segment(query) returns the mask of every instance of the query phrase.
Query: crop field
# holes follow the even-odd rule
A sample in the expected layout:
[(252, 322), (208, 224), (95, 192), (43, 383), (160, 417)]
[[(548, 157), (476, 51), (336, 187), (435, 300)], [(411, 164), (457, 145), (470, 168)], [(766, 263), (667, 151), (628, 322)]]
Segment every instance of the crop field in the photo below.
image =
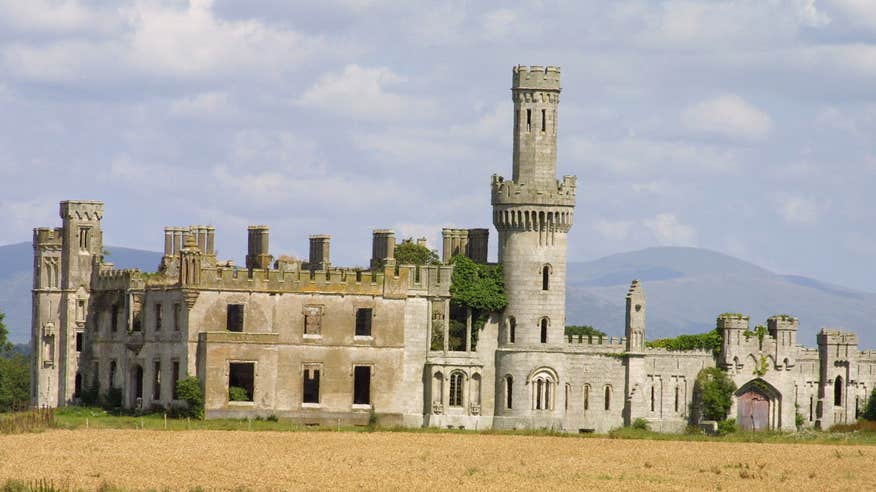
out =
[(532, 489), (731, 490), (779, 487), (784, 490), (867, 490), (876, 482), (876, 447), (851, 445), (746, 443), (738, 442), (696, 442), (483, 434), (403, 432), (263, 432), (204, 430), (181, 431), (100, 429), (91, 428), (0, 436), (0, 484), (17, 479), (29, 484), (48, 483), (61, 490), (103, 489), (146, 490), (240, 489), (257, 490), (400, 489), (436, 490), (465, 489)]

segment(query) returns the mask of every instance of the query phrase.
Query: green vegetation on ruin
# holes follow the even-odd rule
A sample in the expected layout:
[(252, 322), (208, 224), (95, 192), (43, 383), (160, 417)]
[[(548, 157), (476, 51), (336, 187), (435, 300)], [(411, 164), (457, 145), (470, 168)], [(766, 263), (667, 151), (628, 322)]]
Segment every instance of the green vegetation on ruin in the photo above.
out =
[(716, 328), (706, 333), (687, 335), (680, 335), (676, 337), (652, 340), (645, 343), (646, 347), (653, 348), (662, 348), (673, 351), (710, 350), (714, 353), (719, 353), (722, 342), (722, 338), (720, 333)]

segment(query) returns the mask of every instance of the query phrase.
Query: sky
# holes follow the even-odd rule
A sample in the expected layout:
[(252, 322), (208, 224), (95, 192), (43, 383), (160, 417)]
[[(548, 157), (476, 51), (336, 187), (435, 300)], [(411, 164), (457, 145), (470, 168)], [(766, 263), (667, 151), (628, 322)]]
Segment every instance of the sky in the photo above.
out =
[[(490, 175), (511, 175), (511, 72), (514, 65), (561, 65), (563, 90), (559, 108), (558, 171), (578, 176), (576, 222), (570, 234), (569, 259), (575, 261), (659, 245), (699, 246), (730, 254), (781, 273), (804, 275), (872, 292), (876, 268), (876, 198), (876, 2), (869, 0), (602, 1), (434, 2), (367, 0), (288, 1), (284, 0), (96, 1), (90, 0), (0, 0), (0, 245), (30, 240), (33, 226), (59, 226), (58, 202), (65, 199), (103, 200), (106, 206), (103, 223), (105, 244), (161, 250), (165, 225), (214, 224), (220, 256), (243, 261), (247, 224), (271, 226), (271, 254), (306, 256), (310, 234), (331, 234), (333, 264), (368, 265), (372, 228), (393, 228), (401, 238), (426, 236), (436, 248), (442, 227), (490, 227)], [(490, 230), (494, 258), (497, 233)]]

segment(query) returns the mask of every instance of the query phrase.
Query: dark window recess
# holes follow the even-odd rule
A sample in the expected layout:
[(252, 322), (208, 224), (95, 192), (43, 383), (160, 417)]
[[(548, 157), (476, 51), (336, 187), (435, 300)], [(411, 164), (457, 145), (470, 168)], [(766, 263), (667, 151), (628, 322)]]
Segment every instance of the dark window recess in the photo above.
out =
[(153, 383), (152, 400), (161, 400), (161, 365), (159, 361), (154, 361), (153, 370)]
[(531, 109), (527, 109), (526, 112), (527, 127), (527, 131), (531, 131), (531, 118), (532, 114), (531, 113)]
[(549, 266), (545, 265), (542, 270), (542, 290), (546, 290), (545, 291), (549, 290), (549, 286), (550, 268)]
[(371, 368), (370, 366), (356, 366), (354, 369), (354, 396), (353, 403), (356, 404), (367, 405), (371, 403), (370, 392)]
[(841, 376), (837, 376), (834, 383), (834, 406), (842, 406), (843, 398), (843, 380)]
[(82, 390), (82, 376), (78, 371), (75, 375), (74, 384), (74, 390), (73, 397), (76, 398), (80, 397)]
[(83, 348), (83, 333), (81, 332), (76, 332), (75, 337), (75, 348), (76, 352), (81, 352)]
[(109, 387), (113, 388), (117, 387), (115, 382), (117, 369), (117, 363), (115, 359), (110, 362), (109, 375)]
[(466, 347), (467, 323), (467, 311), (465, 306), (455, 302), (451, 302), (450, 309), (450, 317), (448, 329), (448, 349), (451, 351), (465, 351)]
[(509, 343), (515, 343), (516, 335), (516, 318), (512, 317), (511, 316), (509, 323)]
[(604, 409), (607, 411), (611, 409), (611, 388), (609, 387), (605, 387), (604, 394)]
[(541, 127), (541, 131), (544, 132), (546, 131), (546, 110), (544, 109), (543, 108), (541, 112), (542, 120)]
[(548, 333), (547, 335), (548, 329), (548, 321), (546, 318), (541, 320), (540, 325), (541, 330), (540, 341), (542, 343), (547, 343)]
[[(254, 389), (254, 363), (229, 363), (229, 399), (240, 401), (253, 401)], [(239, 390), (232, 390), (232, 388), (239, 388)]]
[(240, 304), (229, 304), (227, 307), (227, 330), (234, 332), (243, 332), (244, 322), (244, 305)]
[(111, 315), (111, 332), (117, 332), (118, 328), (119, 305), (114, 304), (112, 308)]
[(356, 310), (356, 315), (355, 336), (371, 336), (372, 332), (372, 314), (373, 312), (371, 308), (361, 308)]
[(513, 378), (509, 375), (506, 379), (506, 408), (512, 409), (513, 399)]
[(303, 389), (303, 403), (319, 404), (320, 369), (309, 368), (304, 370)]
[(158, 303), (154, 307), (155, 313), (155, 330), (160, 331), (162, 327), (162, 304)]
[(178, 399), (178, 391), (177, 386), (180, 376), (180, 362), (175, 359), (172, 363), (172, 399)]
[(173, 331), (180, 331), (180, 313), (181, 307), (179, 303), (175, 303), (173, 306)]
[(138, 313), (133, 319), (132, 331), (136, 332), (140, 332), (142, 327), (141, 317)]

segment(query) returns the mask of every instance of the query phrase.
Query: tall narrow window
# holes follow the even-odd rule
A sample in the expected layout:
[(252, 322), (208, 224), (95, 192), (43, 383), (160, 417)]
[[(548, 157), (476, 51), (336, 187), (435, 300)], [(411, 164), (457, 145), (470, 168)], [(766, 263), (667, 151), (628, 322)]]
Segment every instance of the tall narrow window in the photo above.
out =
[(589, 409), (590, 389), (590, 385), (585, 385), (584, 388), (584, 411), (590, 410)]
[(88, 250), (90, 245), (89, 243), (90, 235), (90, 227), (79, 227), (79, 245), (81, 250)]
[(843, 396), (843, 380), (841, 376), (837, 376), (835, 380), (834, 387), (834, 406), (842, 406)]
[(451, 374), (450, 381), (450, 385), (449, 406), (454, 407), (459, 407), (463, 406), (463, 395), (464, 375), (460, 372), (455, 372)]
[(540, 339), (541, 343), (547, 343), (548, 333), (547, 335), (548, 329), (548, 322), (547, 318), (543, 318), (540, 323), (540, 328), (541, 332)]
[(181, 307), (180, 303), (173, 303), (173, 311), (172, 315), (173, 319), (173, 331), (180, 331), (180, 317)]
[(814, 397), (810, 395), (809, 406), (809, 421), (811, 422), (813, 421), (814, 409)]
[(513, 379), (510, 375), (506, 377), (506, 409), (513, 409)]
[(82, 388), (82, 378), (81, 373), (77, 372), (75, 375), (74, 384), (74, 391), (73, 396), (74, 398), (78, 398), (81, 394)]
[(570, 390), (570, 385), (566, 383), (565, 387), (564, 400), (564, 408), (567, 412), (569, 408)]
[(162, 327), (162, 303), (156, 303), (154, 308), (155, 318), (155, 332), (160, 331)]
[(371, 368), (370, 366), (354, 366), (354, 397), (353, 404), (368, 405), (371, 403), (370, 392)]
[(355, 336), (371, 336), (372, 332), (372, 314), (373, 312), (371, 308), (361, 308), (356, 310), (356, 315)]
[(509, 343), (515, 343), (516, 333), (516, 318), (512, 316), (509, 320)]
[(227, 309), (227, 315), (226, 326), (228, 331), (237, 332), (243, 332), (244, 322), (244, 304), (228, 304)]
[(176, 400), (179, 398), (178, 395), (177, 385), (180, 378), (180, 362), (177, 360), (172, 360), (172, 376), (171, 380), (172, 394), (172, 399)]
[(541, 113), (542, 120), (541, 123), (541, 131), (544, 132), (546, 131), (546, 110), (542, 108)]
[(117, 364), (116, 360), (111, 360), (109, 368), (109, 372), (108, 381), (109, 388), (115, 388), (116, 386), (115, 382), (117, 369)]
[(604, 392), (604, 408), (606, 411), (610, 410), (611, 406), (611, 388), (610, 386), (606, 386)]
[(674, 395), (674, 410), (677, 414), (679, 411), (679, 405), (680, 389), (677, 385), (675, 388)]
[(542, 379), (538, 379), (536, 383), (535, 407), (536, 411), (542, 409), (542, 397), (544, 389), (544, 382)]
[(549, 290), (549, 286), (550, 268), (548, 265), (544, 265), (542, 269), (542, 290), (546, 291)]
[(316, 367), (306, 367), (304, 371), (303, 386), (303, 403), (312, 404), (319, 404), (320, 375), (320, 370)]
[(531, 132), (531, 109), (527, 109), (526, 111), (527, 127), (527, 131)]
[(82, 352), (83, 346), (83, 332), (76, 332), (75, 335), (75, 351), (78, 352)]
[(652, 383), (650, 394), (650, 411), (653, 412), (655, 411), (655, 388)]
[(160, 361), (154, 361), (153, 368), (153, 386), (152, 399), (157, 401), (161, 399), (161, 366)]
[(115, 333), (118, 329), (118, 321), (119, 313), (120, 309), (118, 304), (113, 304), (111, 312), (111, 318), (110, 322), (111, 328), (111, 332)]

